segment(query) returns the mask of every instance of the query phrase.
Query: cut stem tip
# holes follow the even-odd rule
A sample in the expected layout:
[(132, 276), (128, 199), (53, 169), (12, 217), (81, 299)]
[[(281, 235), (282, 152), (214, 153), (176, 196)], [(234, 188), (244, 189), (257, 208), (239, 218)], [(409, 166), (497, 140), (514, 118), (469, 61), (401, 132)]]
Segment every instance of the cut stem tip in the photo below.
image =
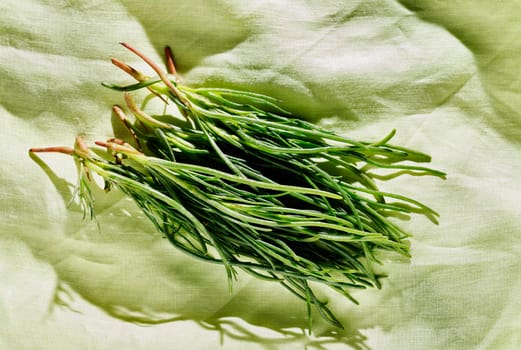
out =
[(176, 70), (173, 58), (173, 54), (171, 48), (168, 46), (166, 46), (164, 50), (164, 52), (166, 60), (166, 65), (168, 73), (171, 74), (175, 75), (176, 74)]
[(74, 149), (69, 147), (63, 146), (53, 146), (51, 147), (34, 147), (29, 149), (30, 154), (31, 153), (61, 153), (70, 155), (74, 153)]
[(137, 80), (137, 81), (142, 82), (148, 79), (146, 76), (131, 66), (115, 58), (111, 58), (111, 63), (125, 72)]
[(142, 153), (138, 151), (133, 148), (128, 144), (123, 141), (113, 138), (114, 139), (110, 139), (108, 142), (100, 141), (95, 141), (94, 143), (99, 146), (111, 151), (116, 152), (127, 154), (127, 155), (132, 154), (137, 154), (141, 155)]

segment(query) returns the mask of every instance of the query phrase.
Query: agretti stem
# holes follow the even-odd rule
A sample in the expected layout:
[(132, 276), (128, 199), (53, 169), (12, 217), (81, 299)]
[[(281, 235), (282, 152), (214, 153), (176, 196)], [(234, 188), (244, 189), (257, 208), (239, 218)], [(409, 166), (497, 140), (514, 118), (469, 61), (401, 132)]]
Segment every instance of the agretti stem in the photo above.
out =
[(52, 146), (50, 147), (34, 147), (29, 149), (30, 154), (31, 153), (61, 153), (69, 155), (71, 155), (74, 153), (74, 149), (70, 147), (62, 146)]

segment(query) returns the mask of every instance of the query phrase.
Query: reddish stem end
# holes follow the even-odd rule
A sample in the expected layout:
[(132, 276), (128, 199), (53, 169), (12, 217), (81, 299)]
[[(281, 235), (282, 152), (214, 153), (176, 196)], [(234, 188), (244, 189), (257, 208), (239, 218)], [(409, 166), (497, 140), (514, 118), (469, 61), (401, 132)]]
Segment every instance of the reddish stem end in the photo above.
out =
[(100, 141), (95, 141), (95, 144), (99, 146), (115, 152), (119, 152), (127, 154), (142, 154), (142, 153), (134, 149), (129, 145), (123, 141), (121, 141), (117, 139), (109, 139), (109, 141), (108, 142)]
[(171, 74), (175, 75), (176, 74), (176, 70), (174, 62), (173, 55), (171, 48), (168, 46), (166, 46), (164, 50), (166, 61), (166, 65), (168, 73)]
[(138, 56), (154, 70), (169, 89), (178, 97), (180, 101), (186, 104), (188, 101), (180, 93), (177, 89), (168, 78), (161, 68), (145, 55), (130, 45), (126, 43), (122, 42), (120, 44)]
[(29, 151), (31, 153), (61, 153), (70, 155), (74, 153), (74, 149), (69, 147), (63, 146), (53, 146), (51, 147), (38, 147), (30, 148)]
[(136, 80), (141, 82), (147, 80), (148, 77), (145, 76), (140, 72), (131, 66), (115, 58), (111, 58), (111, 63), (136, 79)]

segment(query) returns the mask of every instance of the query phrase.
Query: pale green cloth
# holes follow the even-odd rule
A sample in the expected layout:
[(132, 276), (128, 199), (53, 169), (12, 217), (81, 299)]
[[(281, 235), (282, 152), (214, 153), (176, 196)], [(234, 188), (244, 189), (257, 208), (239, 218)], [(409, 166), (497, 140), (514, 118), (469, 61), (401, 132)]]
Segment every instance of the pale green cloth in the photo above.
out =
[[(520, 349), (521, 345), (521, 27), (520, 1), (428, 0), (307, 1), (173, 0), (151, 1), (79, 0), (3, 0), (0, 5), (0, 270), (0, 349), (383, 349)], [(89, 142), (111, 136), (110, 105), (122, 102), (121, 95), (101, 87), (100, 82), (131, 82), (108, 61), (112, 55), (146, 70), (146, 66), (116, 43), (127, 41), (160, 62), (162, 46), (171, 44), (182, 79), (189, 84), (238, 88), (270, 94), (282, 100), (284, 107), (349, 137), (376, 141), (395, 127), (398, 132), (395, 142), (433, 155), (433, 167), (448, 172), (447, 181), (407, 176), (381, 185), (382, 189), (404, 193), (426, 202), (442, 214), (439, 227), (418, 216), (400, 224), (413, 234), (411, 261), (386, 259), (384, 289), (355, 292), (359, 306), (328, 292), (332, 306), (347, 329), (335, 332), (316, 317), (314, 337), (304, 335), (306, 306), (278, 285), (242, 275), (229, 294), (223, 268), (196, 261), (175, 250), (152, 227), (133, 204), (116, 193), (96, 193), (99, 230), (95, 223), (84, 220), (76, 203), (67, 207), (77, 177), (71, 158), (55, 154), (41, 155), (42, 162), (29, 157), (26, 150), (31, 146), (72, 145), (75, 136), (83, 133)]]

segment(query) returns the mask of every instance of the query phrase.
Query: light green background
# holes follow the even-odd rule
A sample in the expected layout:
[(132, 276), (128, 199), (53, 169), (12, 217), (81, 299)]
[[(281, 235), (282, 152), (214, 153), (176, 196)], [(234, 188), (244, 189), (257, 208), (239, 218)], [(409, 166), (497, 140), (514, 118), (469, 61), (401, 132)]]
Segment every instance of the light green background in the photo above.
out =
[[(0, 334), (0, 349), (439, 349), (521, 349), (521, 89), (521, 4), (518, 0), (297, 1), (169, 0), (155, 1), (3, 0), (0, 4)], [(146, 67), (116, 43), (125, 40), (159, 61), (163, 45), (172, 45), (183, 81), (197, 85), (236, 87), (266, 93), (281, 99), (286, 108), (345, 135), (365, 140), (378, 139), (395, 127), (399, 131), (395, 142), (433, 155), (433, 166), (449, 173), (447, 181), (407, 177), (381, 185), (384, 190), (402, 192), (425, 202), (442, 213), (439, 227), (420, 217), (401, 224), (413, 234), (411, 261), (389, 260), (384, 268), (389, 275), (382, 289), (355, 293), (361, 303), (360, 307), (331, 294), (331, 303), (347, 329), (337, 333), (317, 320), (314, 337), (304, 336), (306, 306), (276, 284), (256, 281), (242, 274), (231, 295), (227, 292), (225, 273), (220, 267), (197, 262), (176, 251), (150, 226), (134, 205), (116, 193), (98, 193), (97, 209), (100, 231), (93, 222), (83, 221), (76, 205), (67, 206), (76, 177), (73, 161), (61, 155), (43, 155), (41, 163), (26, 154), (30, 146), (71, 145), (76, 134), (84, 134), (87, 140), (103, 139), (111, 134), (110, 105), (121, 102), (121, 95), (100, 87), (100, 81), (130, 81), (108, 62), (113, 55), (142, 68)]]

